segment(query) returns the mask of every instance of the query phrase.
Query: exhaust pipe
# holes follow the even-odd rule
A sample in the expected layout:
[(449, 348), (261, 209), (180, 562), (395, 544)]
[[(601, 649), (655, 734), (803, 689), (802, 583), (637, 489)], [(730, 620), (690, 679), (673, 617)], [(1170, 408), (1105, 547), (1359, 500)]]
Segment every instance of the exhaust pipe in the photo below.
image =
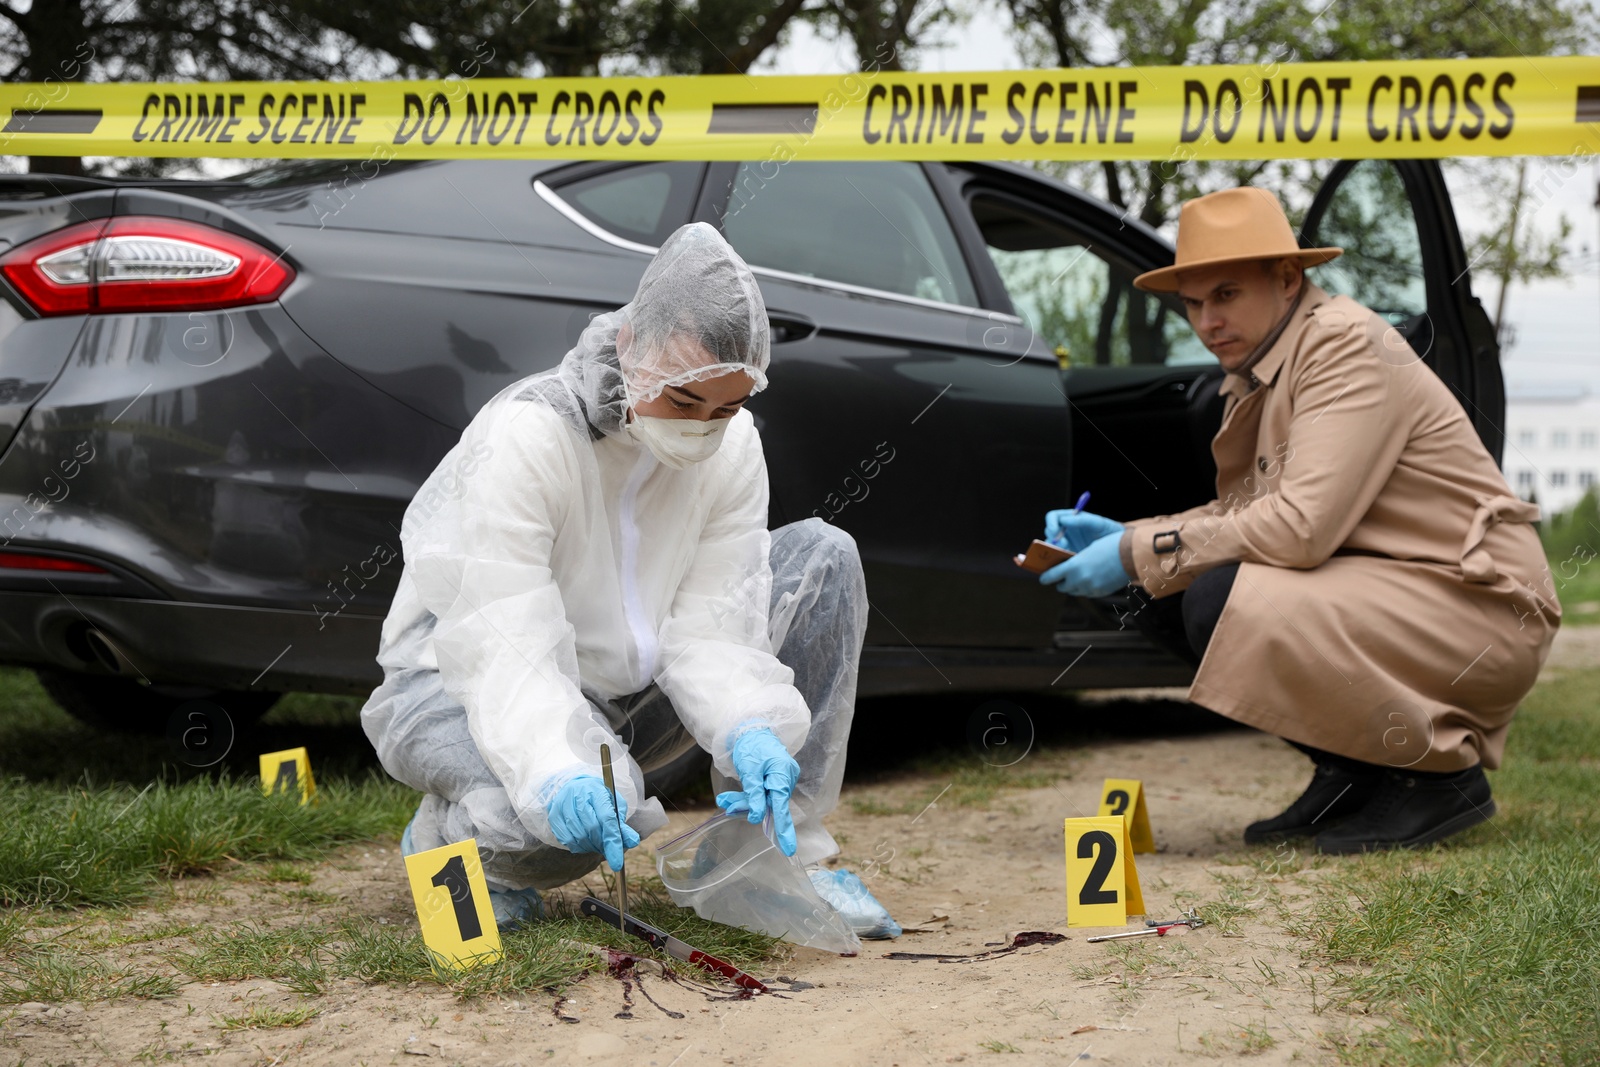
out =
[(84, 634), (84, 641), (97, 662), (114, 675), (135, 675), (139, 673), (130, 659), (111, 638), (97, 628), (90, 627)]

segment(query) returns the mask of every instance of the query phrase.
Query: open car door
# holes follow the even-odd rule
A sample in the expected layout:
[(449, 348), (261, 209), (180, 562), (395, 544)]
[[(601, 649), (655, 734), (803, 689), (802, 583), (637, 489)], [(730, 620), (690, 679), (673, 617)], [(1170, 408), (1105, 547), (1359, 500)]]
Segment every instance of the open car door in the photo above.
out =
[(1347, 295), (1387, 318), (1458, 397), (1492, 456), (1499, 462), (1504, 442), (1504, 387), (1495, 332), (1485, 309), (1472, 293), (1467, 258), (1439, 163), (1432, 160), (1368, 160), (1337, 162), (1320, 189), (1302, 227), (1301, 244), (1307, 247), (1330, 245), (1344, 248), (1343, 257), (1316, 268), (1312, 277), (1328, 292)]

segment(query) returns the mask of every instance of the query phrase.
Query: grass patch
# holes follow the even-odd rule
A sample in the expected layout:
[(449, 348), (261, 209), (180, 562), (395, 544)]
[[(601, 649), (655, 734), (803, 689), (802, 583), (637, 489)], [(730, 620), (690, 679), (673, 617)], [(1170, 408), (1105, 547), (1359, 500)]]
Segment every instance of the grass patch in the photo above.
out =
[(0, 957), (12, 951), (14, 944), (19, 946), (22, 942), (22, 936), (27, 926), (23, 913), (12, 910), (0, 911)]
[(52, 1003), (128, 997), (147, 998), (171, 996), (178, 987), (170, 976), (137, 972), (130, 968), (113, 967), (98, 959), (50, 944), (40, 944), (12, 953), (0, 960), (0, 1004), (38, 1002)]
[(1237, 899), (1225, 899), (1202, 905), (1196, 909), (1196, 914), (1210, 927), (1214, 928), (1219, 936), (1237, 936), (1241, 934), (1241, 920), (1253, 916), (1255, 910)]
[(1203, 1033), (1197, 1038), (1202, 1054), (1219, 1058), (1258, 1055), (1274, 1047), (1276, 1042), (1264, 1025), (1251, 1024), (1218, 1032)]
[(291, 1009), (279, 1009), (255, 1004), (244, 1015), (219, 1017), (222, 1032), (279, 1028), (293, 1028), (303, 1025), (320, 1014), (320, 1009), (313, 1007), (302, 1007)]
[(193, 940), (193, 950), (173, 954), (169, 961), (186, 976), (198, 981), (221, 981), (259, 978), (280, 979), (304, 977), (307, 971), (314, 971), (322, 978), (320, 950), (332, 940), (324, 928), (304, 926), (267, 929), (255, 924), (243, 924), (218, 930), (203, 931)]
[(1348, 1063), (1392, 1065), (1474, 1064), (1481, 1067), (1509, 1064), (1581, 1065), (1600, 1062), (1600, 968), (1595, 967), (1596, 937), (1591, 918), (1600, 912), (1600, 873), (1594, 845), (1600, 821), (1593, 799), (1600, 790), (1600, 716), (1595, 715), (1600, 671), (1592, 668), (1547, 679), (1531, 694), (1511, 728), (1505, 767), (1491, 776), (1501, 814), (1454, 845), (1423, 853), (1382, 854), (1356, 859), (1297, 931), (1313, 939), (1321, 956), (1345, 967), (1340, 990), (1347, 999), (1398, 1021), (1340, 1050)]
[(116, 906), (139, 902), (149, 895), (160, 879), (210, 873), (228, 865), (251, 860), (316, 860), (335, 844), (398, 833), (413, 810), (415, 793), (376, 774), (359, 781), (333, 780), (319, 786), (320, 803), (302, 807), (287, 797), (264, 797), (256, 783), (227, 778), (153, 782), (141, 789), (123, 786), (65, 788), (13, 778), (0, 784), (0, 824), (9, 828), (0, 840), (0, 906)]
[(1600, 495), (1591, 488), (1569, 511), (1551, 516), (1540, 523), (1540, 531), (1558, 598), (1562, 606), (1564, 623), (1600, 623)]
[[(238, 739), (228, 757), (217, 768), (193, 769), (166, 739), (110, 735), (84, 727), (56, 708), (29, 671), (4, 667), (0, 675), (0, 827), (0, 907), (116, 907), (145, 901), (162, 880), (216, 872), (243, 862), (266, 861), (265, 880), (306, 883), (311, 875), (293, 864), (320, 859), (335, 844), (397, 834), (415, 807), (416, 793), (383, 775), (359, 731), (350, 729), (360, 705), (351, 699), (291, 694), (268, 718), (274, 722)], [(264, 798), (256, 777), (256, 754), (301, 744), (309, 747), (318, 778), (320, 802), (303, 808), (287, 798)]]
[[(603, 969), (606, 961), (584, 945), (595, 945), (657, 959), (676, 973), (703, 981), (708, 977), (696, 968), (656, 953), (644, 943), (592, 918), (584, 917), (559, 897), (547, 901), (547, 918), (501, 935), (505, 956), (500, 962), (450, 977), (442, 983), (463, 998), (558, 988), (587, 973)], [(778, 939), (703, 920), (692, 912), (672, 905), (657, 881), (642, 881), (637, 885), (630, 882), (629, 912), (696, 947), (746, 970), (761, 971), (787, 951)], [(339, 976), (392, 984), (441, 981), (431, 970), (420, 936), (412, 930), (365, 920), (345, 922), (329, 968)]]
[(290, 863), (274, 863), (267, 866), (260, 874), (261, 880), (274, 883), (297, 883), (301, 885), (311, 885), (314, 876), (310, 871)]
[(991, 1040), (979, 1043), (979, 1047), (991, 1053), (1021, 1053), (1022, 1049), (1003, 1041), (997, 1040)]
[(420, 933), (413, 929), (403, 929), (391, 924), (380, 924), (373, 919), (346, 919), (340, 926), (340, 939), (333, 963), (337, 975), (373, 983), (404, 985), (435, 980)]
[(1575, 559), (1551, 557), (1549, 563), (1558, 598), (1563, 610), (1562, 624), (1600, 625), (1600, 557), (1579, 568)]
[[(465, 998), (559, 987), (604, 966), (604, 959), (585, 945), (597, 945), (658, 959), (677, 973), (706, 979), (699, 970), (654, 952), (644, 943), (577, 912), (560, 898), (551, 899), (547, 918), (501, 935), (505, 958), (498, 963), (455, 975), (436, 975), (420, 936), (412, 925), (387, 924), (364, 918), (347, 918), (334, 925), (264, 927), (252, 924), (201, 933), (192, 950), (170, 954), (169, 962), (188, 978), (201, 981), (274, 980), (308, 996), (322, 991), (330, 976), (402, 986), (418, 983), (441, 984)], [(646, 881), (630, 888), (630, 912), (703, 950), (742, 967), (757, 968), (772, 963), (783, 949), (777, 939), (706, 921), (671, 904), (657, 883)]]
[(340, 898), (335, 894), (323, 891), (299, 888), (282, 891), (282, 896), (285, 901), (309, 907), (321, 907), (339, 904)]
[(192, 923), (164, 921), (145, 928), (124, 932), (108, 934), (94, 939), (95, 947), (114, 948), (165, 940), (188, 937), (200, 930), (202, 926)]

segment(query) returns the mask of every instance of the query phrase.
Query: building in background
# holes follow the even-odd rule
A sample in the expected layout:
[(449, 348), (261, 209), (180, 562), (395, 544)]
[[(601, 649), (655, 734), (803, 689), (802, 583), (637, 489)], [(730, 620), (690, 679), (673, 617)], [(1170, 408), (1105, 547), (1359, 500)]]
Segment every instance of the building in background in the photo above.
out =
[(1571, 508), (1583, 494), (1600, 483), (1600, 396), (1583, 383), (1553, 383), (1536, 385), (1507, 385), (1506, 441), (1503, 460), (1504, 475), (1519, 498), (1538, 500), (1545, 517)]

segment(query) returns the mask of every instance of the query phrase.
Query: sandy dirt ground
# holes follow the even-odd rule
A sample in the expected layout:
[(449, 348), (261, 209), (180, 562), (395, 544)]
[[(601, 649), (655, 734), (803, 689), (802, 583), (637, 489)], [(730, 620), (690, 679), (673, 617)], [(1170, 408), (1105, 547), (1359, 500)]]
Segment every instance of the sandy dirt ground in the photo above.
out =
[[(1104, 1063), (1149, 1065), (1245, 1061), (1266, 1065), (1336, 1063), (1336, 1046), (1384, 1022), (1340, 1006), (1332, 994), (1334, 974), (1305, 953), (1307, 943), (1286, 931), (1323, 882), (1339, 878), (1339, 860), (1239, 845), (1241, 826), (1292, 801), (1308, 778), (1305, 759), (1273, 738), (1240, 729), (1214, 729), (1181, 736), (1115, 737), (1033, 753), (1016, 765), (1045, 786), (999, 793), (985, 805), (915, 804), (941, 784), (941, 774), (897, 773), (849, 786), (832, 826), (843, 847), (842, 865), (855, 869), (909, 931), (896, 942), (867, 942), (861, 956), (843, 959), (799, 948), (770, 971), (803, 988), (748, 1000), (715, 999), (647, 975), (643, 985), (661, 1009), (635, 995), (631, 1018), (624, 1019), (622, 983), (598, 973), (574, 985), (560, 1005), (549, 995), (462, 1002), (435, 987), (399, 988), (344, 981), (307, 1000), (271, 982), (191, 983), (169, 999), (0, 1008), (0, 1064), (101, 1064), (203, 1060), (225, 1064), (543, 1064), (609, 1060), (653, 1067), (698, 1064)], [(1065, 926), (1062, 818), (1094, 814), (1104, 777), (1136, 777), (1144, 781), (1159, 852), (1137, 857), (1145, 898), (1152, 916), (1169, 917), (1192, 905), (1221, 905), (1236, 918), (1189, 933), (1108, 945), (1085, 942), (1094, 933)], [(414, 924), (398, 851), (375, 844), (346, 850), (318, 869), (312, 887), (325, 909)], [(161, 919), (236, 923), (244, 913), (263, 923), (294, 914), (270, 892), (197, 880), (192, 899)], [(1064, 933), (1069, 939), (969, 964), (885, 959), (887, 951), (974, 954), (1032, 929)], [(224, 1032), (219, 1020), (257, 1005), (321, 1009), (298, 1028)], [(1564, 630), (1547, 670), (1600, 663), (1600, 627)], [(708, 816), (710, 808), (678, 812), (658, 843)], [(1125, 695), (1103, 707), (1130, 715)], [(138, 946), (154, 964), (163, 944)], [(1144, 693), (1155, 707), (1173, 693)]]

